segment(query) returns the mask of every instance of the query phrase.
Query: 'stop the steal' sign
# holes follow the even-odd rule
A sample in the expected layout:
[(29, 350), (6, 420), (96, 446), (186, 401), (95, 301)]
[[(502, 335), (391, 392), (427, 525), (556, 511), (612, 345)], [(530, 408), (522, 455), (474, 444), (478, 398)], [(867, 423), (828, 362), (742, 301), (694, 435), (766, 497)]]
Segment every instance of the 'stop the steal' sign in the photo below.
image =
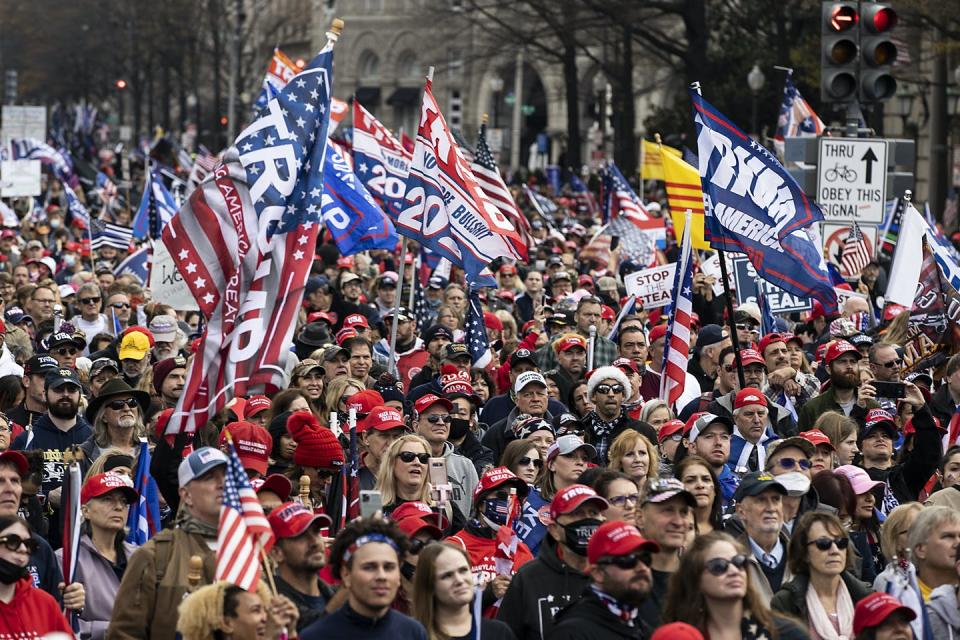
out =
[(627, 294), (636, 296), (639, 304), (646, 309), (662, 307), (671, 304), (673, 286), (675, 277), (676, 263), (669, 264), (639, 271), (626, 275), (624, 279)]
[(820, 139), (819, 147), (817, 200), (826, 221), (870, 223), (881, 224), (884, 216), (888, 149), (886, 141), (876, 139), (824, 138)]
[(797, 297), (772, 284), (765, 280), (759, 279), (753, 266), (746, 257), (736, 257), (734, 261), (734, 277), (738, 304), (743, 304), (748, 302), (757, 303), (758, 289), (758, 283), (769, 305), (771, 312), (775, 314), (809, 310), (812, 306), (810, 299)]

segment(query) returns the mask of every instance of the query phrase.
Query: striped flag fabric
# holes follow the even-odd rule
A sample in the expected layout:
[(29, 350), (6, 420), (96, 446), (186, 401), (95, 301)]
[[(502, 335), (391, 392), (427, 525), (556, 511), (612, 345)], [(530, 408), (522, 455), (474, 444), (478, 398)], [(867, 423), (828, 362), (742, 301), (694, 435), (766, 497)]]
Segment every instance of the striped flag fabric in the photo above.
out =
[(89, 212), (73, 190), (69, 185), (64, 184), (63, 187), (68, 204), (68, 211), (74, 224), (84, 229), (89, 228), (91, 219)]
[(530, 223), (519, 209), (512, 195), (502, 179), (486, 139), (487, 124), (483, 123), (480, 128), (472, 165), (473, 172), (483, 193), (494, 205), (514, 226), (517, 230), (519, 235), (519, 242), (513, 242), (524, 262), (529, 261), (528, 247), (532, 245)]
[(268, 392), (285, 386), (285, 368), (306, 281), (311, 269), (321, 220), (324, 165), (332, 81), (333, 45), (339, 34), (328, 33), (328, 44), (263, 110), (262, 115), (248, 126), (226, 152), (210, 178), (197, 188), (162, 232), (162, 239), (207, 322), (203, 336), (204, 349), (193, 357), (183, 392), (168, 425), (167, 433), (192, 432), (209, 421), (232, 397), (250, 394), (253, 387), (265, 387)]
[(691, 239), (688, 223), (688, 231), (683, 234), (680, 257), (676, 272), (672, 295), (672, 302), (664, 345), (663, 366), (661, 374), (660, 398), (673, 406), (683, 393), (684, 389), (689, 354), (690, 332), (692, 313), (692, 279), (693, 269)]
[(276, 94), (283, 90), (286, 85), (297, 73), (297, 66), (279, 48), (275, 48), (262, 83), (261, 91), (254, 105), (256, 111), (262, 110)]
[(786, 137), (815, 137), (821, 135), (826, 126), (796, 88), (792, 80), (792, 69), (786, 74), (781, 108), (779, 113), (777, 130), (774, 137), (774, 145), (778, 158), (783, 159)]
[(870, 254), (865, 237), (858, 224), (855, 221), (844, 243), (841, 254), (841, 265), (846, 273), (846, 277), (851, 278), (859, 277), (863, 269), (870, 261)]
[(154, 171), (149, 171), (146, 175), (143, 193), (139, 207), (133, 221), (133, 236), (139, 240), (147, 238), (157, 238), (162, 230), (177, 212), (177, 203), (159, 175)]
[(258, 498), (238, 457), (232, 440), (228, 440), (227, 463), (218, 531), (215, 580), (225, 580), (248, 591), (256, 592), (261, 573), (261, 552), (267, 554), (276, 540)]
[(478, 292), (471, 288), (468, 298), (468, 308), (465, 324), (466, 344), (472, 360), (472, 367), (477, 368), (486, 368), (492, 360), (484, 319), (483, 312)]
[(601, 171), (603, 190), (603, 204), (604, 221), (608, 222), (618, 216), (622, 216), (641, 228), (645, 228), (644, 223), (648, 223), (652, 219), (639, 198), (630, 187), (626, 179), (614, 163), (610, 161)]
[(406, 179), (409, 173), (412, 156), (383, 124), (361, 105), (354, 100), (353, 111), (353, 146), (352, 150), (355, 172), (370, 193), (387, 214), (395, 222), (403, 206)]
[(10, 143), (11, 155), (10, 159), (14, 160), (25, 159), (33, 159), (40, 160), (42, 164), (51, 167), (57, 178), (74, 189), (80, 186), (79, 180), (74, 171), (72, 161), (68, 152), (64, 149), (57, 150), (45, 142), (30, 138), (12, 139)]
[(675, 148), (649, 141), (644, 139), (641, 148), (641, 177), (645, 180), (666, 180), (664, 169), (664, 164), (663, 157), (669, 154), (674, 156), (676, 159), (680, 159), (682, 155), (681, 151)]
[(689, 209), (692, 214), (691, 219), (692, 231), (691, 244), (694, 249), (711, 250), (710, 245), (705, 235), (703, 199), (703, 194), (698, 169), (687, 162), (668, 153), (662, 155), (668, 204), (677, 238), (683, 236), (685, 221), (685, 212)]
[(66, 584), (71, 584), (74, 580), (79, 548), (81, 529), (80, 492), (83, 482), (79, 462), (73, 461), (68, 464), (64, 477), (62, 489), (62, 509), (64, 516), (62, 548), (63, 548), (63, 563), (62, 570)]
[(127, 526), (128, 530), (126, 541), (138, 546), (143, 545), (161, 529), (161, 520), (159, 502), (159, 491), (155, 481), (150, 473), (151, 457), (147, 439), (141, 437), (139, 451), (136, 464), (136, 476), (134, 480), (134, 487), (139, 496), (137, 503), (130, 507)]
[(91, 249), (96, 250), (102, 247), (112, 247), (122, 251), (128, 251), (133, 238), (133, 230), (132, 228), (105, 221), (101, 219), (93, 219), (91, 222)]

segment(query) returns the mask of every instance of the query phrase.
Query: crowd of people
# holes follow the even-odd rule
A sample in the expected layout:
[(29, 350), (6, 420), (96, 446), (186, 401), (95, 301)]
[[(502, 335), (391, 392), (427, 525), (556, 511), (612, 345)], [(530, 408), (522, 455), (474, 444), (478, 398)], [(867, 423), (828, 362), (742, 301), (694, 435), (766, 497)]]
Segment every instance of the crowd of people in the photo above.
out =
[[(129, 273), (114, 273), (126, 253), (107, 246), (92, 252), (68, 220), (60, 182), (45, 177), (43, 198), (10, 203), (21, 224), (0, 235), (0, 638), (34, 638), (58, 631), (96, 640), (342, 638), (539, 640), (608, 639), (946, 639), (960, 636), (960, 449), (945, 436), (960, 404), (960, 354), (929, 370), (904, 372), (905, 316), (886, 318), (874, 307), (888, 265), (870, 264), (837, 315), (821, 307), (776, 318), (777, 330), (764, 332), (759, 307), (749, 302), (728, 313), (725, 294), (696, 266), (689, 359), (683, 393), (673, 405), (660, 398), (667, 316), (625, 297), (624, 277), (647, 266), (622, 255), (584, 251), (598, 222), (569, 195), (542, 190), (558, 207), (547, 218), (530, 210), (530, 261), (493, 264), (499, 286), (479, 294), (492, 362), (480, 369), (465, 338), (471, 298), (458, 268), (427, 273), (395, 250), (341, 256), (329, 238), (319, 243), (287, 364), (289, 384), (277, 392), (234, 399), (196, 434), (165, 434), (204, 331), (198, 313), (172, 308)], [(276, 536), (255, 593), (216, 579), (218, 528), (231, 440)], [(139, 547), (127, 536), (141, 439), (149, 441), (163, 529)], [(72, 462), (80, 465), (82, 526), (73, 578), (63, 579), (65, 477)], [(362, 517), (347, 519), (351, 468), (351, 416), (356, 416)], [(675, 261), (678, 249), (671, 239), (654, 260)], [(408, 308), (415, 278), (422, 278), (422, 301)], [(129, 220), (122, 197), (113, 215)]]

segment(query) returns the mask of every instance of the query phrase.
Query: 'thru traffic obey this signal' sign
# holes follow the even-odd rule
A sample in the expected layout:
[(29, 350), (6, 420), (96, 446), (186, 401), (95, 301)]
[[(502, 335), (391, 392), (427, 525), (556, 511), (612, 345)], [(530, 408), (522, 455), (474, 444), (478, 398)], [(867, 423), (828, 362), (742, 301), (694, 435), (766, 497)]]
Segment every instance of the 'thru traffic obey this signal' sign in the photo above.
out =
[(822, 210), (826, 221), (881, 224), (884, 216), (888, 157), (887, 141), (880, 139), (848, 138), (821, 138), (819, 142), (817, 201)]

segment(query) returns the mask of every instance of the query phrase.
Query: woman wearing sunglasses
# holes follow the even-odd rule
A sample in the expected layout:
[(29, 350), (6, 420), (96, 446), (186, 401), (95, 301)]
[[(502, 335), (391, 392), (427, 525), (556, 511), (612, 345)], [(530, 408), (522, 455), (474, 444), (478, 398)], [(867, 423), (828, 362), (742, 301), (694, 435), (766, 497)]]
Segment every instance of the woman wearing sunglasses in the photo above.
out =
[(0, 516), (0, 637), (21, 638), (42, 637), (49, 633), (60, 632), (73, 638), (73, 631), (61, 612), (60, 606), (53, 596), (35, 587), (27, 567), (31, 554), (37, 549), (38, 543), (31, 538), (31, 530), (27, 522), (16, 516)]
[(882, 571), (887, 563), (881, 548), (880, 523), (877, 509), (884, 496), (885, 483), (872, 480), (864, 469), (851, 465), (843, 465), (834, 470), (835, 474), (843, 476), (849, 481), (856, 498), (855, 507), (851, 514), (850, 537), (857, 545), (858, 549), (868, 550), (863, 559), (862, 577), (871, 581)]
[[(606, 500), (609, 506), (604, 513), (605, 519), (611, 521), (622, 521), (637, 526), (640, 500), (640, 486), (629, 476), (623, 472), (607, 469), (599, 472), (588, 484), (602, 497)], [(586, 482), (585, 473), (582, 477)]]
[(690, 492), (696, 500), (697, 505), (694, 511), (697, 535), (703, 535), (722, 528), (721, 524), (723, 503), (722, 490), (715, 472), (707, 461), (699, 456), (689, 455), (682, 460), (676, 467), (674, 477), (682, 482), (686, 490)]
[(717, 531), (696, 537), (690, 549), (682, 556), (679, 570), (671, 576), (662, 622), (684, 622), (697, 628), (705, 637), (756, 640), (763, 638), (775, 640), (806, 640), (808, 636), (805, 630), (789, 619), (771, 611), (753, 582), (748, 568), (752, 555), (730, 535)]
[(93, 427), (93, 435), (80, 446), (88, 465), (99, 457), (107, 449), (119, 449), (125, 453), (135, 457), (139, 449), (139, 439), (147, 434), (142, 418), (150, 406), (150, 395), (146, 392), (133, 389), (121, 378), (114, 378), (106, 383), (101, 389), (99, 395), (92, 399), (85, 412), (86, 419)]
[(506, 467), (528, 485), (533, 486), (543, 468), (543, 460), (538, 446), (526, 440), (516, 440), (509, 443), (501, 456), (500, 465)]
[(834, 515), (822, 512), (810, 512), (802, 516), (795, 527), (788, 550), (790, 570), (795, 576), (783, 585), (770, 603), (773, 609), (808, 622), (810, 637), (825, 640), (837, 640), (853, 637), (854, 608), (858, 602), (873, 592), (872, 588), (855, 577), (852, 572), (854, 555), (850, 542), (839, 519)]
[[(410, 502), (420, 502), (428, 504), (435, 510), (439, 508), (433, 498), (428, 476), (430, 453), (429, 443), (421, 436), (413, 434), (406, 434), (394, 441), (382, 457), (377, 477), (376, 489), (380, 491), (384, 515), (389, 516), (402, 504)], [(448, 531), (458, 531), (467, 522), (464, 516), (448, 495), (443, 515), (449, 525)]]

